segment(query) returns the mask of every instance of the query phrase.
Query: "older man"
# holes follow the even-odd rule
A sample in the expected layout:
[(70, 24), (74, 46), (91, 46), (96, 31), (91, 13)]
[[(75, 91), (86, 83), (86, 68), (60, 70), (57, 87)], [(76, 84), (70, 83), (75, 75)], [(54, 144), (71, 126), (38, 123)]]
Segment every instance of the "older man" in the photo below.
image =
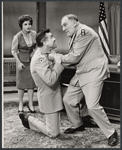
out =
[[(65, 131), (67, 134), (82, 130), (84, 129), (83, 121), (77, 110), (77, 109), (78, 108), (74, 106), (76, 105), (78, 100), (81, 99), (81, 96), (84, 95), (89, 114), (90, 114), (108, 139), (108, 145), (113, 146), (117, 145), (118, 141), (118, 136), (116, 131), (110, 122), (103, 108), (99, 103), (103, 87), (104, 81), (107, 77), (108, 72), (107, 65), (107, 60), (102, 48), (100, 40), (98, 35), (94, 30), (89, 27), (85, 25), (80, 23), (77, 16), (73, 14), (68, 14), (63, 17), (61, 21), (62, 28), (63, 30), (70, 39), (69, 45), (70, 49), (69, 53), (65, 55), (61, 55), (62, 59), (62, 63), (65, 63), (76, 66), (76, 73), (73, 78), (72, 78), (65, 95), (63, 99), (66, 110), (68, 116), (70, 121), (72, 122), (73, 126)], [(55, 53), (54, 58), (56, 58), (56, 54)]]

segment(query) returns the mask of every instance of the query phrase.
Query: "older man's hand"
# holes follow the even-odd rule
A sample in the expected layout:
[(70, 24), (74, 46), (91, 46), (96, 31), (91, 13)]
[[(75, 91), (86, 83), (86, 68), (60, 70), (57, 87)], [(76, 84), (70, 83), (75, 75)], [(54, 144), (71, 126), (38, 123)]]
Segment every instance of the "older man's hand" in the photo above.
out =
[(49, 60), (55, 61), (57, 63), (61, 63), (61, 60), (62, 54), (56, 53), (50, 53), (49, 56)]
[(54, 56), (54, 59), (56, 63), (60, 63), (61, 65), (62, 55), (63, 54), (57, 54), (57, 52)]

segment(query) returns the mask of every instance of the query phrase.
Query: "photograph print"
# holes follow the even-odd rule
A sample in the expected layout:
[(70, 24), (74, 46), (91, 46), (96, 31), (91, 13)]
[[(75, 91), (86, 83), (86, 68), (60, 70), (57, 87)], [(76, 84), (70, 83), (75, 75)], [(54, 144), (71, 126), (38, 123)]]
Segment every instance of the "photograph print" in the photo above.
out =
[(2, 122), (2, 148), (120, 148), (121, 137), (120, 136), (120, 77), (120, 30), (121, 26), (120, 17), (120, 1), (55, 1), (1, 1), (2, 21), (2, 74)]

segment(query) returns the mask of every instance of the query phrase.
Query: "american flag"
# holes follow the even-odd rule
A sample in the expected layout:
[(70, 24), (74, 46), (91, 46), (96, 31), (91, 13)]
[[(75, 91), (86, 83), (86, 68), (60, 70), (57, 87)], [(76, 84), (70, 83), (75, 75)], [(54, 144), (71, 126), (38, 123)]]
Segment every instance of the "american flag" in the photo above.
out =
[(103, 49), (107, 57), (108, 59), (109, 57), (108, 56), (110, 55), (109, 42), (107, 28), (107, 22), (105, 10), (104, 2), (100, 2), (99, 11), (99, 21), (98, 34), (99, 34)]

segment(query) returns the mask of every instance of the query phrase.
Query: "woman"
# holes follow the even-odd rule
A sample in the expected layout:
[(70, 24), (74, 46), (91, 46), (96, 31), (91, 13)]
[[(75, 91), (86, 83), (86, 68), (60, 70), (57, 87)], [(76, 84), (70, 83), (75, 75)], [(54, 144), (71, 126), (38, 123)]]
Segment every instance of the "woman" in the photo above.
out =
[(18, 111), (19, 113), (23, 112), (23, 104), (24, 90), (27, 89), (28, 93), (29, 102), (27, 106), (29, 110), (31, 113), (35, 113), (36, 111), (34, 110), (33, 103), (34, 88), (36, 87), (33, 79), (30, 72), (30, 61), (36, 48), (36, 32), (32, 30), (31, 29), (32, 24), (33, 26), (33, 21), (31, 17), (28, 15), (23, 15), (19, 17), (18, 23), (21, 30), (21, 31), (16, 34), (13, 39), (12, 44), (12, 54), (16, 60), (17, 71), (16, 72), (16, 83), (18, 90), (19, 102), (19, 106)]

